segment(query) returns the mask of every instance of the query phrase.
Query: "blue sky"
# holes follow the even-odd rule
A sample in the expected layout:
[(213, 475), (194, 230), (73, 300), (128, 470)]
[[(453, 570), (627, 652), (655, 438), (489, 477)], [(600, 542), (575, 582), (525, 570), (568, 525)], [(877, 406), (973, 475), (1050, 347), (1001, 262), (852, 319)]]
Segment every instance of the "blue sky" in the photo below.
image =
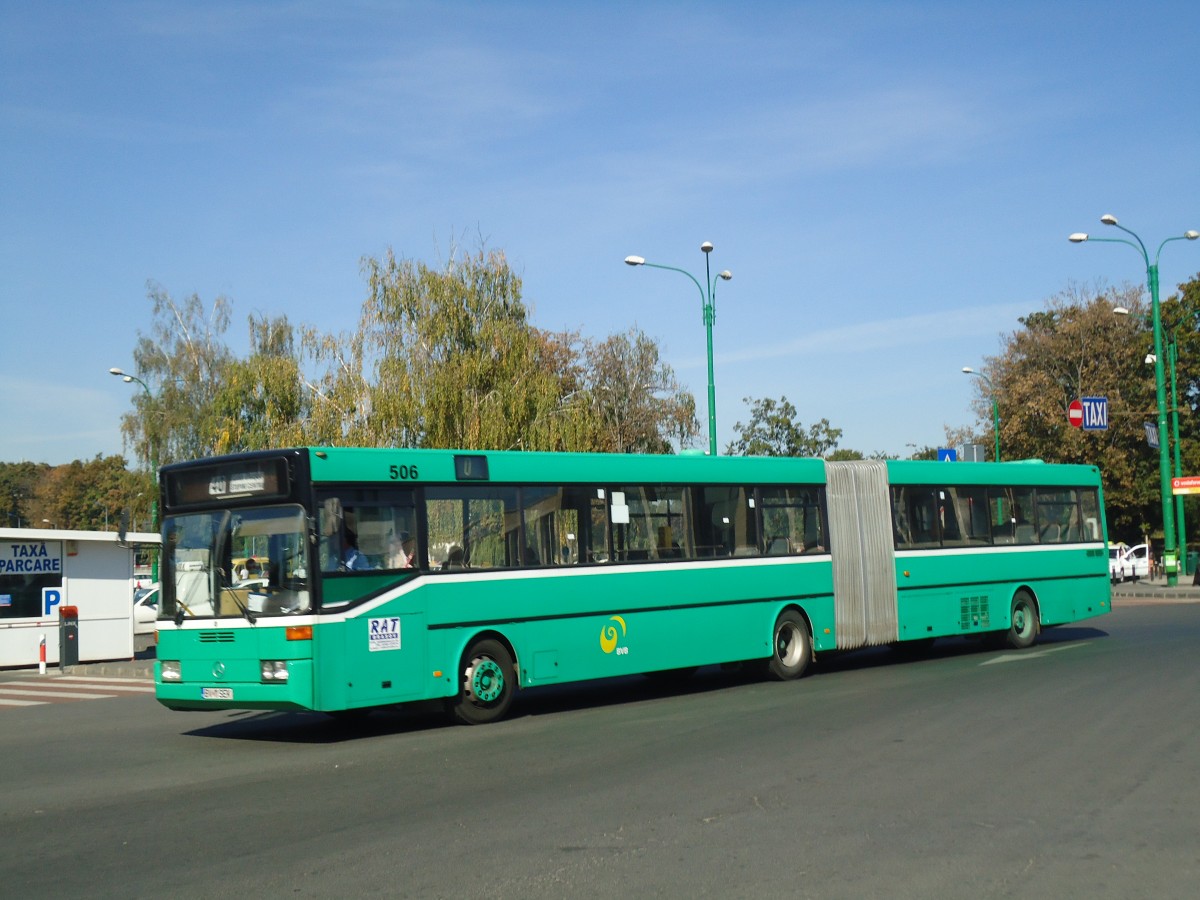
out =
[[(123, 451), (118, 422), (133, 394), (108, 368), (129, 367), (138, 330), (149, 330), (148, 280), (178, 297), (227, 295), (235, 304), (230, 344), (243, 348), (246, 316), (262, 311), (328, 330), (352, 329), (365, 293), (359, 260), (386, 252), (438, 264), (452, 246), (501, 248), (519, 273), (536, 325), (601, 338), (636, 324), (656, 339), (705, 414), (705, 338), (698, 291), (680, 274), (622, 265), (631, 253), (704, 276), (703, 240), (713, 242), (712, 266), (735, 275), (718, 288), (715, 346), (719, 446), (748, 415), (742, 397), (789, 397), (806, 426), (824, 417), (844, 431), (841, 447), (900, 454), (943, 443), (943, 427), (974, 423), (973, 381), (959, 371), (995, 353), (1022, 316), (1071, 283), (1144, 283), (1142, 262), (1125, 246), (1068, 244), (1071, 231), (1100, 232), (1099, 215), (1111, 212), (1150, 243), (1200, 225), (1200, 118), (1195, 85), (1200, 3), (719, 3), (45, 2), (0, 1), (0, 335), (0, 460), (65, 461)], [(1175, 242), (1162, 254), (1163, 293), (1200, 272), (1200, 245)]]

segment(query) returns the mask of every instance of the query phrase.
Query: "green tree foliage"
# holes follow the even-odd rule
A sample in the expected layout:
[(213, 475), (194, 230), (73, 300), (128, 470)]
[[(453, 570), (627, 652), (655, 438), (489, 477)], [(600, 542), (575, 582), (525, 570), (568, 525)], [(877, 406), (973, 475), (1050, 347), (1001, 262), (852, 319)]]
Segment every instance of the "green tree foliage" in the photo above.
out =
[(364, 443), (406, 446), (459, 447), (502, 449), (520, 442), (534, 422), (550, 414), (561, 396), (558, 376), (540, 355), (545, 345), (529, 323), (521, 295), (521, 281), (499, 251), (453, 257), (439, 270), (419, 262), (399, 261), (389, 252), (383, 260), (368, 259), (364, 266), (370, 290), (360, 326), (362, 360), (374, 364), (372, 384), (363, 385), (367, 423)]
[[(1162, 531), (1157, 452), (1147, 445), (1144, 424), (1157, 419), (1153, 367), (1144, 362), (1152, 347), (1148, 304), (1140, 287), (1109, 288), (1072, 286), (1049, 300), (1045, 308), (1020, 319), (1022, 327), (1006, 337), (1000, 354), (987, 360), (985, 371), (994, 386), (1000, 412), (1002, 449), (1005, 459), (1038, 458), (1049, 461), (1098, 465), (1103, 475), (1110, 537), (1133, 542), (1153, 526)], [(1193, 468), (1200, 460), (1192, 411), (1200, 394), (1200, 368), (1192, 363), (1200, 349), (1195, 331), (1200, 311), (1200, 291), (1193, 281), (1162, 306), (1162, 317), (1168, 332), (1175, 328), (1180, 336), (1181, 430), (1185, 455)], [(1068, 424), (1068, 405), (1079, 396), (1107, 395), (1109, 402), (1109, 430), (1085, 432)], [(978, 379), (975, 407), (980, 430), (991, 440), (991, 398), (983, 381)], [(1113, 314), (1115, 306), (1132, 310), (1128, 317)]]
[(842, 433), (841, 429), (831, 427), (829, 421), (824, 418), (806, 430), (797, 417), (797, 410), (784, 396), (778, 401), (768, 398), (755, 400), (748, 397), (743, 401), (751, 406), (750, 422), (744, 426), (740, 421), (734, 427), (740, 436), (728, 445), (726, 453), (732, 455), (804, 457), (823, 457), (835, 450)]
[(301, 352), (295, 329), (286, 317), (252, 316), (249, 320), (250, 353), (243, 359), (230, 358), (224, 369), (224, 376), (213, 398), (213, 412), (217, 420), (212, 432), (215, 440), (213, 453), (228, 453), (236, 450), (288, 446), (304, 442), (304, 424), (308, 418), (310, 394), (306, 391), (301, 370)]
[(697, 434), (694, 398), (680, 387), (652, 339), (635, 329), (597, 342), (584, 341), (577, 333), (551, 333), (533, 327), (521, 295), (521, 281), (500, 251), (453, 254), (440, 268), (387, 255), (362, 261), (368, 292), (355, 330), (334, 334), (292, 324), (286, 316), (249, 318), (249, 353), (240, 358), (223, 341), (231, 315), (231, 302), (220, 297), (207, 307), (196, 295), (180, 303), (152, 284), (153, 319), (150, 334), (140, 336), (134, 355), (137, 375), (150, 390), (134, 386), (135, 412), (126, 416), (122, 428), (140, 458), (153, 463), (294, 444), (670, 452), (674, 445), (686, 446)]
[(233, 356), (223, 338), (230, 322), (231, 303), (220, 296), (207, 308), (196, 294), (181, 302), (173, 299), (161, 286), (152, 283), (148, 289), (152, 305), (152, 322), (150, 334), (140, 334), (133, 354), (138, 378), (146, 383), (148, 392), (133, 382), (135, 412), (125, 415), (121, 428), (128, 442), (134, 445), (137, 457), (153, 465), (210, 455), (221, 443), (221, 429), (225, 422), (217, 406), (217, 397), (224, 385)]

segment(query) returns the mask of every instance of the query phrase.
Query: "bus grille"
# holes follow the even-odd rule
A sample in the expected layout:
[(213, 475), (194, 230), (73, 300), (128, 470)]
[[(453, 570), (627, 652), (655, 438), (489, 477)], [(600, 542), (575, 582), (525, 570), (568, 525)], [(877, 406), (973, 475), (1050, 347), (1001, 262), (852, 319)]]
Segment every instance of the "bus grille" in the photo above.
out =
[(199, 641), (202, 643), (227, 643), (234, 642), (236, 638), (234, 631), (205, 631), (199, 633)]
[(961, 598), (960, 607), (960, 629), (964, 631), (981, 629), (986, 630), (990, 628), (989, 598), (985, 595), (981, 596)]

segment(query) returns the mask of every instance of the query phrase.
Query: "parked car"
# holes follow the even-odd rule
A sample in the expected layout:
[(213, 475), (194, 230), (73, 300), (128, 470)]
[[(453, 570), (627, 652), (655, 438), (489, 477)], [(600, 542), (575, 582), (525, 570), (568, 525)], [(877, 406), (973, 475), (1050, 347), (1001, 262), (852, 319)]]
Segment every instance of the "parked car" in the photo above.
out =
[(1127, 563), (1128, 577), (1135, 581), (1139, 578), (1149, 578), (1151, 573), (1150, 554), (1149, 546), (1143, 543), (1129, 548), (1124, 555)]
[(133, 612), (133, 627), (135, 635), (150, 634), (155, 633), (155, 625), (158, 615), (158, 605), (160, 594), (160, 585), (155, 584), (150, 587), (138, 589), (135, 593)]
[(1122, 543), (1109, 546), (1109, 559), (1110, 581), (1115, 584), (1124, 582), (1128, 576), (1129, 566), (1125, 557), (1128, 547)]

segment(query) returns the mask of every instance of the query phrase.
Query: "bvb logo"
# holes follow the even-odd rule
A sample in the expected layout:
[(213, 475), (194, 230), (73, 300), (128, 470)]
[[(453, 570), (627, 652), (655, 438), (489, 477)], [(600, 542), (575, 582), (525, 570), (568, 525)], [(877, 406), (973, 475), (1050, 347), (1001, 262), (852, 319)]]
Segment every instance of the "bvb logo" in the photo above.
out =
[(612, 624), (608, 624), (602, 627), (600, 635), (600, 646), (605, 654), (612, 654), (617, 647), (619, 639), (625, 636), (626, 632), (626, 624), (624, 619), (620, 615), (615, 615), (610, 618), (610, 622), (614, 622), (619, 624), (620, 628), (619, 635), (617, 626)]

